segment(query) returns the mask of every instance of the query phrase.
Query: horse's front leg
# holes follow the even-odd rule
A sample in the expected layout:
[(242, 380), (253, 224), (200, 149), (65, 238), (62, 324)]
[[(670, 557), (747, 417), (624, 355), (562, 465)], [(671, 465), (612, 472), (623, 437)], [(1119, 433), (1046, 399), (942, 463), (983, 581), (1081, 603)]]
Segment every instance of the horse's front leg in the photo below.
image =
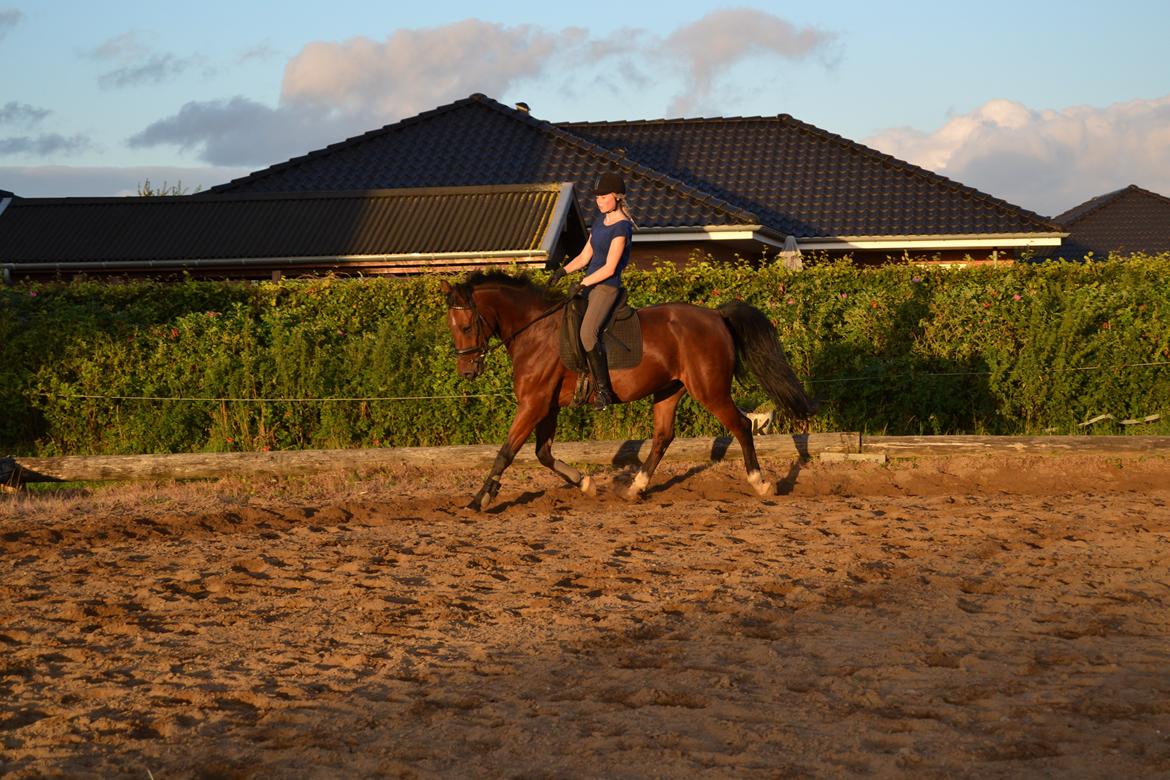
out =
[(520, 407), (513, 421), (506, 439), (498, 452), (492, 467), (483, 485), (468, 505), (468, 508), (481, 511), (487, 508), (497, 495), (500, 487), (500, 476), (508, 468), (543, 414), (541, 406), (528, 405)]
[(540, 463), (551, 470), (567, 482), (588, 495), (594, 495), (596, 491), (591, 478), (564, 462), (555, 458), (552, 454), (552, 445), (558, 421), (559, 407), (554, 406), (544, 418), (536, 425), (536, 454)]

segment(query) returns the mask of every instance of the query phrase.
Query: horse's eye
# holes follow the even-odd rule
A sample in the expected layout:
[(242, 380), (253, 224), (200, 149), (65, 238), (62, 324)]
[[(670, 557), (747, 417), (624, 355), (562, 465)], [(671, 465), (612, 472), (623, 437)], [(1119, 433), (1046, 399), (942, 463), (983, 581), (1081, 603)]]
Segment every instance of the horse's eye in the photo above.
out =
[(466, 325), (461, 327), (462, 332), (466, 334), (466, 333), (470, 333), (472, 329), (470, 325)]

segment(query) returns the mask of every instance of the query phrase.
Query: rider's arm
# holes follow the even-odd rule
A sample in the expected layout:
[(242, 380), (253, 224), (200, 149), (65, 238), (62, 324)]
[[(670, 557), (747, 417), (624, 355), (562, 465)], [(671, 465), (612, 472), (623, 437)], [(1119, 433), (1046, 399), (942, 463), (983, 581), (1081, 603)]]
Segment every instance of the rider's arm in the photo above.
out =
[(593, 252), (591, 242), (587, 241), (584, 247), (578, 255), (564, 266), (565, 271), (569, 273), (574, 272), (586, 267), (592, 258)]

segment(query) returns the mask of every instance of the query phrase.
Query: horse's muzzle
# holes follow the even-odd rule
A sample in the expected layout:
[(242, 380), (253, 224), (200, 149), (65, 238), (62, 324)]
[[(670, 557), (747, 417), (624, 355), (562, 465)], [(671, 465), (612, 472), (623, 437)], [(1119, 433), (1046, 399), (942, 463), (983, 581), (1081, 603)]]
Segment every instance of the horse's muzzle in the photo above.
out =
[(457, 359), (457, 372), (463, 379), (475, 379), (484, 371), (484, 359), (482, 355), (474, 357), (461, 357)]

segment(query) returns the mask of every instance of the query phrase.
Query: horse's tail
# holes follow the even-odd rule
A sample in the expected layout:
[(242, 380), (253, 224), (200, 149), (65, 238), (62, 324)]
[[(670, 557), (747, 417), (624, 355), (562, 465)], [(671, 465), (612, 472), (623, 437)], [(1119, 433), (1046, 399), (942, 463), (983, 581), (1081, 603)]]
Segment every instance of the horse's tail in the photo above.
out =
[(808, 419), (816, 413), (818, 404), (810, 398), (788, 362), (774, 326), (762, 311), (741, 301), (722, 304), (718, 310), (732, 334), (736, 351), (736, 372), (741, 373), (744, 366), (754, 376), (770, 399), (779, 407), (787, 408), (797, 419)]

